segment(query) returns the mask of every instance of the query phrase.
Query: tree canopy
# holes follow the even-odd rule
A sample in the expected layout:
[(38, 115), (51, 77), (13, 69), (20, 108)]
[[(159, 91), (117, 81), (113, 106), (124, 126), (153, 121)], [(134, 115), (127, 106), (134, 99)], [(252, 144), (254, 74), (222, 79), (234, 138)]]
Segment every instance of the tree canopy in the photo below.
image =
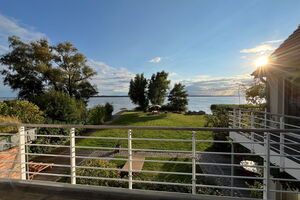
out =
[(266, 88), (265, 84), (261, 82), (255, 81), (247, 90), (246, 88), (245, 94), (247, 102), (252, 104), (259, 105), (264, 103), (266, 99)]
[(31, 100), (40, 95), (50, 90), (54, 90), (66, 93), (78, 99), (86, 101), (91, 96), (97, 94), (97, 90), (96, 86), (91, 84), (89, 81), (96, 73), (92, 68), (88, 66), (86, 57), (82, 54), (69, 42), (58, 43), (57, 45), (50, 45), (47, 39), (41, 39), (27, 43), (22, 41), (17, 37), (13, 36), (8, 38), (8, 40), (11, 51), (0, 57), (0, 63), (8, 67), (0, 71), (4, 77), (4, 84), (9, 86), (14, 90), (18, 91), (19, 98)]
[(133, 103), (139, 105), (140, 108), (142, 109), (146, 109), (149, 103), (147, 96), (147, 88), (148, 82), (146, 78), (145, 79), (144, 74), (135, 74), (137, 75), (133, 78), (135, 79), (131, 79), (130, 84), (129, 90), (128, 94), (130, 98)]
[(188, 101), (187, 97), (188, 95), (186, 91), (185, 92), (185, 87), (184, 85), (180, 83), (176, 83), (170, 93), (168, 99), (170, 103), (171, 108), (178, 111), (185, 111), (186, 109), (187, 104), (188, 106)]
[(164, 71), (160, 71), (162, 72), (157, 72), (157, 73), (152, 75), (150, 81), (149, 80), (148, 93), (148, 97), (150, 101), (153, 105), (162, 105), (164, 102), (165, 98), (167, 94), (167, 91), (169, 88), (170, 81), (168, 79), (168, 73)]

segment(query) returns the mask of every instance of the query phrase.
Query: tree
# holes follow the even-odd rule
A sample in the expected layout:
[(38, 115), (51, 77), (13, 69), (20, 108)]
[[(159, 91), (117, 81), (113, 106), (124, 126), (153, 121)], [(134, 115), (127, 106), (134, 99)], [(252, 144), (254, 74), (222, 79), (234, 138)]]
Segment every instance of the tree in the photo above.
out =
[(87, 100), (91, 96), (97, 94), (97, 88), (91, 84), (88, 80), (96, 74), (94, 70), (86, 64), (87, 61), (85, 56), (78, 52), (77, 48), (73, 46), (70, 42), (63, 42), (65, 43), (60, 43), (54, 47), (55, 53), (54, 59), (58, 67), (61, 71), (60, 75), (62, 76), (60, 80), (61, 81), (59, 85), (60, 90), (65, 92), (72, 96), (77, 97), (75, 98), (80, 99)]
[(168, 79), (168, 73), (167, 73), (163, 71), (162, 72), (158, 72), (155, 74), (153, 74), (149, 82), (148, 91), (148, 97), (150, 101), (153, 105), (162, 105), (167, 94), (167, 91), (169, 88), (170, 81)]
[(245, 94), (247, 102), (253, 104), (257, 105), (261, 105), (265, 102), (266, 98), (266, 88), (265, 84), (261, 82), (255, 81), (252, 86), (250, 86), (247, 90), (246, 88)]
[(139, 106), (142, 110), (146, 109), (149, 103), (149, 101), (147, 97), (147, 86), (148, 82), (146, 78), (145, 79), (143, 74), (135, 74), (137, 75), (133, 78), (135, 79), (131, 79), (130, 84), (129, 90), (128, 94), (130, 98), (133, 103), (139, 105)]
[(86, 64), (86, 59), (84, 55), (78, 52), (78, 51), (70, 42), (60, 43), (52, 47), (46, 39), (42, 39), (26, 43), (22, 41), (17, 37), (13, 36), (8, 38), (9, 43), (12, 50), (0, 57), (0, 63), (8, 67), (0, 71), (4, 77), (4, 84), (10, 86), (13, 90), (17, 90), (19, 98), (23, 99), (32, 100), (36, 97), (50, 90), (54, 90), (64, 92), (79, 99), (86, 101), (90, 96), (97, 94), (97, 88), (90, 83), (89, 79), (97, 73), (93, 69)]
[(29, 99), (32, 97), (37, 96), (43, 93), (45, 86), (45, 77), (41, 71), (42, 67), (44, 69), (51, 67), (52, 54), (47, 40), (42, 39), (34, 42), (26, 43), (22, 42), (18, 37), (13, 36), (8, 38), (12, 51), (0, 57), (0, 63), (8, 67), (0, 72), (4, 75), (4, 84), (9, 86), (14, 90), (18, 90), (18, 96), (23, 99)]
[(170, 103), (171, 108), (174, 110), (181, 111), (185, 111), (188, 104), (187, 93), (184, 89), (185, 89), (185, 86), (180, 83), (176, 83), (178, 84), (175, 84), (169, 95), (168, 99)]

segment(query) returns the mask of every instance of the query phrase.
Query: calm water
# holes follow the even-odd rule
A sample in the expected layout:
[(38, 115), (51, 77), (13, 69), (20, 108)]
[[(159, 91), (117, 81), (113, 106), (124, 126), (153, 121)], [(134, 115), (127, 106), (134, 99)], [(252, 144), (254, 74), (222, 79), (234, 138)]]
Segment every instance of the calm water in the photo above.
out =
[[(198, 111), (201, 110), (206, 112), (207, 113), (211, 113), (210, 108), (211, 104), (239, 104), (239, 97), (188, 97), (189, 101), (188, 108), (188, 110), (194, 111)], [(116, 113), (118, 112), (123, 108), (128, 109), (132, 109), (136, 107), (135, 105), (131, 103), (129, 97), (94, 97), (89, 99), (88, 106), (90, 108), (97, 105), (103, 105), (107, 102), (112, 103), (114, 107), (114, 112), (112, 113)], [(15, 98), (10, 98), (0, 97), (0, 101), (7, 100), (11, 100)], [(243, 104), (246, 102), (245, 97), (241, 97), (240, 99), (240, 103)]]
[[(239, 104), (239, 97), (189, 97), (188, 100), (189, 98), (188, 110), (194, 111), (198, 111), (201, 110), (206, 112), (207, 113), (211, 113), (210, 108), (211, 104)], [(89, 108), (94, 106), (97, 105), (103, 105), (107, 102), (112, 103), (114, 107), (114, 113), (115, 113), (121, 110), (121, 108), (132, 109), (137, 106), (133, 105), (128, 97), (94, 97), (89, 99), (88, 106)], [(242, 97), (240, 99), (240, 103), (243, 104), (245, 103), (245, 99), (246, 98)]]

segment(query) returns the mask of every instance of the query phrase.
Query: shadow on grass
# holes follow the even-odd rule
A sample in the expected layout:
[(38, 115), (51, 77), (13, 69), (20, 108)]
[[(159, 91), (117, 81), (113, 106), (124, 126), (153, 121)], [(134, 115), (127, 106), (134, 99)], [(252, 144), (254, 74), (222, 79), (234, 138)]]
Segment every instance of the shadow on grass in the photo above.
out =
[(129, 125), (137, 123), (142, 123), (153, 120), (157, 120), (162, 119), (168, 116), (164, 113), (159, 115), (151, 115), (141, 116), (137, 113), (129, 113), (131, 114), (126, 114), (117, 119), (113, 122), (110, 124), (115, 125)]

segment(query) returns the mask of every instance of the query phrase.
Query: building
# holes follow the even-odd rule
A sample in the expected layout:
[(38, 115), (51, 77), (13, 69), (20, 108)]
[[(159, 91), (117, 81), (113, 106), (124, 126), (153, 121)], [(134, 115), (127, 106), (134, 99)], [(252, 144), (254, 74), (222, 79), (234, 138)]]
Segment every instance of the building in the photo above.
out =
[(270, 55), (269, 59), (269, 63), (265, 66), (260, 68), (253, 73), (255, 77), (263, 79), (267, 84), (267, 108), (269, 112), (277, 114), (281, 114), (295, 116), (300, 116), (300, 24), (297, 29)]

